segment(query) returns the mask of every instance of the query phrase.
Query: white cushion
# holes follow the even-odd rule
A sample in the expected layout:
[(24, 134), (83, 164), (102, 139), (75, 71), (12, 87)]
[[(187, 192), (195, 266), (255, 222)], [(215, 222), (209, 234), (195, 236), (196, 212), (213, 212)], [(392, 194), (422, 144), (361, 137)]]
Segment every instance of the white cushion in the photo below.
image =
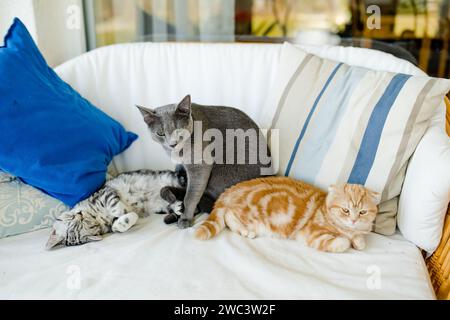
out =
[[(382, 194), (380, 208), (374, 231), (384, 234), (391, 234), (395, 233), (398, 197), (402, 186), (407, 163), (427, 128), (431, 119), (450, 88), (450, 80), (420, 76), (413, 76), (352, 66), (306, 53), (306, 52), (286, 43), (282, 52), (277, 84), (283, 83), (282, 92), (275, 90), (271, 91), (277, 98), (269, 99), (264, 114), (267, 120), (262, 121), (267, 128), (280, 129), (279, 146), (271, 145), (272, 154), (279, 163), (279, 174), (293, 177), (326, 189), (332, 184), (344, 182), (362, 184)], [(294, 69), (290, 60), (296, 61)], [(285, 60), (288, 68), (284, 66)]]
[[(450, 199), (450, 139), (445, 132), (445, 125), (438, 119), (428, 130), (419, 144), (409, 164), (405, 179), (399, 204), (398, 221), (398, 226), (404, 237), (431, 254), (435, 251), (440, 242), (445, 215)], [(445, 111), (445, 106), (441, 106), (440, 111)]]
[(417, 247), (398, 235), (390, 237), (372, 234), (367, 237), (367, 249), (363, 251), (350, 250), (342, 254), (325, 253), (300, 245), (295, 241), (267, 238), (247, 239), (227, 230), (208, 242), (200, 242), (193, 237), (194, 229), (180, 230), (175, 226), (165, 226), (161, 216), (153, 215), (125, 233), (107, 236), (100, 242), (48, 252), (43, 248), (49, 234), (46, 230), (0, 240), (0, 264), (1, 276), (0, 299), (236, 299), (431, 299), (435, 298), (424, 261)]

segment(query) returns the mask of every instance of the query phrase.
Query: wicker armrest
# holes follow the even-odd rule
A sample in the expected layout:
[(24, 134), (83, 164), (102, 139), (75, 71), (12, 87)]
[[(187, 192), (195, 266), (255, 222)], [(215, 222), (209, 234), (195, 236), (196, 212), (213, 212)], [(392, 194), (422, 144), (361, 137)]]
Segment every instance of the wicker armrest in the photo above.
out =
[[(438, 299), (445, 299), (450, 300), (450, 205), (447, 212), (447, 213), (440, 245), (433, 255), (427, 260), (427, 265), (430, 275), (432, 283)], [(446, 125), (447, 133), (450, 137), (450, 101), (445, 97), (446, 106), (447, 104)]]
[(427, 265), (432, 283), (436, 293), (438, 299), (445, 299), (450, 300), (450, 206), (449, 208), (445, 223), (442, 237), (441, 242), (438, 248), (435, 252), (427, 261)]

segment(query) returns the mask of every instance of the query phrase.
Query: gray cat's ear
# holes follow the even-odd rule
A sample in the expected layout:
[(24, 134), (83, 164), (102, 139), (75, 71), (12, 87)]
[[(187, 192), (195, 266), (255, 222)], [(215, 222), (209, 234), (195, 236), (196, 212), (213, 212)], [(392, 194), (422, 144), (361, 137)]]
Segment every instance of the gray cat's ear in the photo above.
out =
[(152, 123), (159, 118), (155, 111), (151, 109), (138, 105), (135, 106), (138, 108), (142, 115), (144, 119), (144, 120), (147, 124), (151, 124)]
[(176, 111), (181, 114), (188, 115), (190, 115), (191, 111), (191, 97), (192, 96), (188, 95), (177, 105), (177, 107)]
[(102, 236), (88, 236), (87, 238), (87, 242), (91, 242), (100, 241), (103, 239)]
[(57, 235), (55, 229), (52, 229), (52, 231), (46, 244), (46, 249), (49, 250), (55, 247), (64, 242), (64, 238)]

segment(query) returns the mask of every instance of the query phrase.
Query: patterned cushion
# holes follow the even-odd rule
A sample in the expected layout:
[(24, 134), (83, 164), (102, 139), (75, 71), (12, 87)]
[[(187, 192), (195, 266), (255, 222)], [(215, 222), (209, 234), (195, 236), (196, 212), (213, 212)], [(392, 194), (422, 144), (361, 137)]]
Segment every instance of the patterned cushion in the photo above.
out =
[(12, 181), (16, 179), (16, 178), (12, 176), (7, 173), (0, 171), (0, 183), (4, 183)]
[(56, 217), (62, 212), (68, 209), (63, 203), (30, 186), (25, 184), (6, 174), (0, 172), (0, 238), (11, 236), (44, 228), (51, 226)]
[[(376, 222), (375, 231), (383, 234), (391, 234), (395, 233), (398, 197), (400, 193), (408, 161), (425, 131), (433, 114), (450, 88), (450, 80), (391, 73), (352, 66), (311, 55), (289, 44), (285, 44), (282, 54), (278, 83), (283, 83), (283, 89), (273, 93), (276, 97), (269, 98), (276, 107), (268, 105), (264, 113), (266, 117), (265, 124), (270, 128), (279, 129), (279, 148), (271, 146), (273, 154), (279, 162), (279, 173), (309, 182), (326, 190), (329, 185), (343, 182), (362, 184), (382, 194), (379, 215)], [(295, 70), (283, 70), (283, 59), (293, 59), (297, 61)], [(284, 79), (287, 71), (289, 79)]]

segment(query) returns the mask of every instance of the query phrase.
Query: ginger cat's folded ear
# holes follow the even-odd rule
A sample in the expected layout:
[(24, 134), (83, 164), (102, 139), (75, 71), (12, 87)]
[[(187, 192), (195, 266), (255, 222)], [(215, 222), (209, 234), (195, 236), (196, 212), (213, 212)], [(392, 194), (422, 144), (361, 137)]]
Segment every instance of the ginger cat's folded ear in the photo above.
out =
[(370, 189), (367, 189), (368, 191), (369, 196), (371, 196), (374, 203), (379, 204), (381, 201), (381, 193), (369, 190)]

